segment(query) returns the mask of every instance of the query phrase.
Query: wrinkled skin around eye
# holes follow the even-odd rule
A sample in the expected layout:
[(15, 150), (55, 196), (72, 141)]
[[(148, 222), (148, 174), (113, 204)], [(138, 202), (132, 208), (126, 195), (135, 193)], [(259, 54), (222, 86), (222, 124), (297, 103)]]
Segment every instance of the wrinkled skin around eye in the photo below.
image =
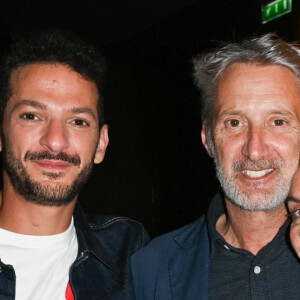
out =
[(299, 258), (300, 258), (300, 210), (296, 210), (293, 214), (292, 219), (293, 217), (293, 221), (291, 225), (290, 232), (290, 239), (293, 247)]

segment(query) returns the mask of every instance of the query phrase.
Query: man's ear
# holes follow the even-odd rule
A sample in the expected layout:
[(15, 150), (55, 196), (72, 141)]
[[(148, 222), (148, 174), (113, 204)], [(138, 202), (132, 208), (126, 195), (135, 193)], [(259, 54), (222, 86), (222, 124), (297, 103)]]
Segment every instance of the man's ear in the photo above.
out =
[(212, 154), (209, 143), (207, 141), (207, 128), (205, 123), (204, 122), (202, 128), (201, 132), (201, 136), (202, 142), (207, 151), (210, 157), (211, 156), (212, 158)]
[(108, 145), (109, 141), (108, 132), (108, 126), (105, 124), (104, 124), (101, 129), (99, 139), (98, 144), (95, 155), (94, 162), (96, 164), (98, 164), (102, 162), (104, 158), (106, 149)]

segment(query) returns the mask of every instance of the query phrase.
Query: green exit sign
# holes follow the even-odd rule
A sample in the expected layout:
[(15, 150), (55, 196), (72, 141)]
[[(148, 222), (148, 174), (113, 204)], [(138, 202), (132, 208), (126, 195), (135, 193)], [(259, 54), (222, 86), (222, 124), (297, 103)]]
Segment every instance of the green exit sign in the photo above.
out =
[(273, 1), (270, 3), (262, 5), (262, 23), (266, 23), (270, 21), (283, 15), (292, 11), (292, 0), (276, 0), (278, 1)]

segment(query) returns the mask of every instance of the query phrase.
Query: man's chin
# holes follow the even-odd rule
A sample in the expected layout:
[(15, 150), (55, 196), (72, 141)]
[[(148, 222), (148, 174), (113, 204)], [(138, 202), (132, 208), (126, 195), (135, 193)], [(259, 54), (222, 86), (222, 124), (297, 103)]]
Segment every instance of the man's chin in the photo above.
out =
[[(78, 193), (75, 186), (71, 186), (59, 185), (57, 184), (53, 187), (49, 185), (44, 185), (37, 183), (32, 182), (31, 187), (26, 190), (24, 189), (18, 191), (20, 195), (24, 197), (28, 201), (35, 204), (45, 206), (62, 206), (67, 204), (71, 202), (75, 199)], [(29, 189), (33, 192), (28, 193)]]
[(233, 203), (238, 206), (242, 209), (250, 211), (266, 211), (276, 209), (276, 208), (284, 203), (285, 197), (280, 197), (280, 199), (277, 195), (273, 195), (269, 194), (267, 195), (263, 193), (259, 194), (257, 193), (255, 194), (250, 196), (246, 194), (235, 197), (230, 198)]
[(35, 184), (46, 189), (46, 188), (50, 188), (54, 190), (57, 189), (62, 189), (66, 188), (66, 189), (70, 187), (75, 183), (71, 182), (66, 182), (65, 180), (61, 180), (57, 179), (58, 180), (44, 180), (41, 182), (35, 181)]

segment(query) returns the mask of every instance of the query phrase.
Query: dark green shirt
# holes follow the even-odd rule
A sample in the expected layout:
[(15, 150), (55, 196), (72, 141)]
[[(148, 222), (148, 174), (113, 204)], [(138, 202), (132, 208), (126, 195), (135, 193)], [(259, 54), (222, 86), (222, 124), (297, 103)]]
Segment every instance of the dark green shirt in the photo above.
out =
[(288, 219), (280, 229), (275, 238), (255, 255), (245, 250), (232, 247), (216, 230), (216, 223), (221, 214), (225, 212), (225, 206), (220, 195), (217, 195), (213, 200), (208, 210), (207, 217), (208, 230), (211, 244), (210, 271), (209, 290), (209, 299), (217, 300), (234, 299), (240, 300), (247, 299), (259, 300), (263, 299), (278, 300), (282, 299), (287, 300), (296, 299), (300, 299), (300, 263), (289, 241), (289, 233), (290, 219)]

